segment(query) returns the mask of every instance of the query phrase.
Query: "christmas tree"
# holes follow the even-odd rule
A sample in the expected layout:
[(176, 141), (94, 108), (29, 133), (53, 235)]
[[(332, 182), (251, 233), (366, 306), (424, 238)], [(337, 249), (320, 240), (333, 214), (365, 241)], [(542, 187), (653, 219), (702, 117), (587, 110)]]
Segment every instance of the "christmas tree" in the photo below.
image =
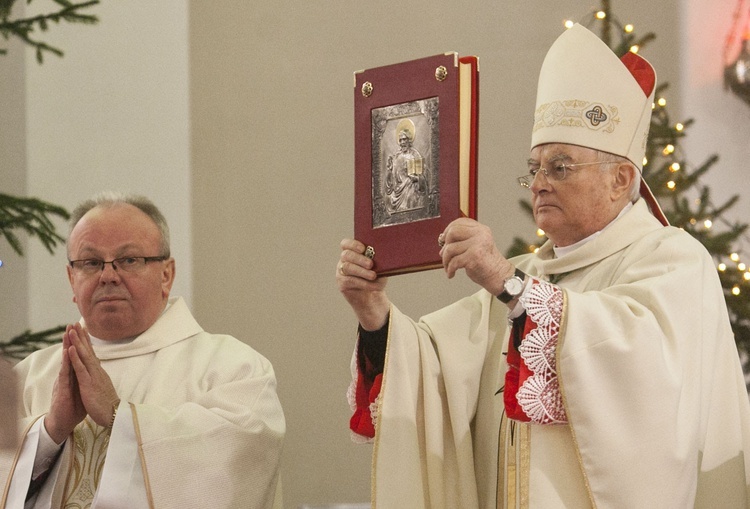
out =
[[(643, 169), (643, 175), (666, 215), (671, 225), (685, 230), (702, 243), (714, 259), (723, 289), (736, 341), (746, 372), (750, 374), (750, 273), (738, 246), (743, 241), (748, 225), (727, 219), (726, 214), (739, 199), (738, 194), (721, 204), (713, 203), (709, 187), (700, 180), (718, 161), (718, 155), (713, 155), (698, 165), (692, 164), (683, 153), (679, 144), (693, 120), (673, 121), (669, 115), (665, 93), (668, 87), (667, 83), (657, 86)], [(620, 57), (629, 51), (636, 52), (656, 37), (653, 33), (637, 36), (632, 25), (620, 23), (610, 12), (609, 2), (605, 1), (601, 9), (590, 14), (580, 23), (594, 31), (598, 30), (603, 41)], [(544, 231), (537, 230), (537, 239), (532, 243), (516, 236), (508, 254), (513, 256), (535, 251), (545, 242)], [(532, 211), (529, 201), (521, 201), (521, 207), (531, 215)], [(566, 22), (566, 26), (571, 26), (573, 22)]]

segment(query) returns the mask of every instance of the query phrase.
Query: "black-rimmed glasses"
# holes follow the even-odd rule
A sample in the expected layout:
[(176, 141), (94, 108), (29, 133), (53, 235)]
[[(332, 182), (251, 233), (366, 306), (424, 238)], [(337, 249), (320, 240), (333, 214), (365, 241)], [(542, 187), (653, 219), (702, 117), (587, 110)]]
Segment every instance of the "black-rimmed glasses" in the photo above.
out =
[(131, 256), (118, 258), (108, 261), (93, 258), (68, 261), (73, 270), (86, 275), (91, 275), (103, 271), (106, 264), (111, 264), (114, 270), (118, 271), (134, 273), (140, 272), (145, 268), (147, 263), (157, 261), (162, 261), (167, 260), (170, 256), (134, 257)]

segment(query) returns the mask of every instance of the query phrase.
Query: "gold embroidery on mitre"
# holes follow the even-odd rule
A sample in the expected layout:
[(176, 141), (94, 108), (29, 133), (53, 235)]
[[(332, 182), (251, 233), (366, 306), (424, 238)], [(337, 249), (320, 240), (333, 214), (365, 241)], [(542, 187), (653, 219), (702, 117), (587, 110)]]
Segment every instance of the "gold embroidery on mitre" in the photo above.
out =
[(600, 103), (593, 103), (586, 101), (571, 99), (573, 100), (557, 101), (540, 105), (535, 112), (533, 132), (546, 127), (561, 126), (587, 128), (591, 130), (612, 133), (620, 122), (619, 109), (615, 106), (606, 106)]

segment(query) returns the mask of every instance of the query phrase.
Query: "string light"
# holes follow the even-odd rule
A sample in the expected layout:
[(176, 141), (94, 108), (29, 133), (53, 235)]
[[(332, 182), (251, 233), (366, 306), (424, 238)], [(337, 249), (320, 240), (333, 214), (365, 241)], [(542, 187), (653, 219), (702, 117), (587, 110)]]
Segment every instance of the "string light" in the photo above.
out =
[(697, 222), (697, 220), (695, 218), (691, 218), (689, 221), (691, 225), (695, 225)]
[(600, 20), (602, 20), (606, 18), (606, 12), (604, 11), (598, 11), (596, 14), (596, 18)]
[(711, 228), (713, 224), (711, 220), (710, 219), (706, 219), (703, 224), (704, 224), (705, 229), (711, 229)]
[(657, 102), (660, 107), (665, 107), (667, 103), (666, 99), (662, 97), (660, 98), (659, 98)]
[(541, 229), (537, 229), (536, 234), (538, 237), (542, 237), (545, 236), (545, 232)]
[(730, 254), (730, 259), (734, 262), (738, 262), (739, 260), (739, 254), (735, 252), (734, 252)]
[(677, 123), (675, 126), (675, 130), (679, 132), (683, 131), (684, 129), (684, 125), (681, 123)]
[(743, 277), (746, 281), (750, 281), (750, 272), (745, 272), (743, 275)]
[(634, 26), (631, 24), (626, 24), (624, 27), (624, 31), (627, 33), (632, 33), (634, 30)]
[(739, 263), (737, 266), (738, 270), (742, 272), (744, 272), (745, 271), (747, 267), (745, 263)]
[(643, 159), (643, 165), (644, 167), (648, 164), (648, 160), (645, 156)]
[(739, 296), (741, 292), (739, 287), (735, 285), (732, 289), (731, 291), (733, 295), (738, 296)]
[(681, 168), (680, 164), (678, 162), (674, 162), (669, 168), (672, 173), (679, 171)]
[(668, 181), (666, 185), (668, 189), (673, 190), (676, 188), (676, 183), (673, 181)]
[(670, 144), (668, 144), (664, 147), (663, 152), (663, 153), (665, 156), (671, 154), (675, 151), (675, 149), (674, 145)]
[(634, 45), (630, 47), (629, 51), (635, 54), (637, 54), (639, 50), (639, 45)]
[(717, 268), (718, 268), (719, 271), (722, 272), (726, 271), (726, 264), (722, 263), (720, 263)]
[(565, 28), (569, 29), (573, 27), (575, 23), (571, 20), (565, 20), (564, 23)]

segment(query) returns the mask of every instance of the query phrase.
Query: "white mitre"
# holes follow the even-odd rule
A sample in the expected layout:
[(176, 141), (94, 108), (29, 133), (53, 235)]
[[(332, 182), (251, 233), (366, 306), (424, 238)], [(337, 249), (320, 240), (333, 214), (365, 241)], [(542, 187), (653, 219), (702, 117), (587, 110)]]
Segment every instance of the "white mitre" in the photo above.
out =
[[(641, 171), (649, 131), (656, 79), (655, 71), (647, 60), (629, 51), (621, 60), (594, 34), (580, 24), (576, 24), (559, 36), (548, 51), (540, 72), (531, 147), (549, 143), (562, 143), (582, 146), (626, 157)], [(668, 224), (651, 191), (642, 178), (641, 193), (658, 219)]]

